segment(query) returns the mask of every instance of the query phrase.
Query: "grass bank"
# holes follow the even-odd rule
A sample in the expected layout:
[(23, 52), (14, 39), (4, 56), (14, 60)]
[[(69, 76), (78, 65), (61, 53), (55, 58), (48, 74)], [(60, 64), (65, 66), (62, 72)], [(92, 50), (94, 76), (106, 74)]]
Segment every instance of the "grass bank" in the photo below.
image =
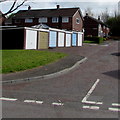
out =
[(56, 61), (68, 55), (65, 55), (67, 54), (54, 52), (45, 51), (29, 50), (2, 50), (2, 66), (1, 65), (0, 67), (2, 67), (2, 70), (1, 73), (8, 73), (13, 72), (20, 71), (33, 68), (40, 66), (42, 66)]

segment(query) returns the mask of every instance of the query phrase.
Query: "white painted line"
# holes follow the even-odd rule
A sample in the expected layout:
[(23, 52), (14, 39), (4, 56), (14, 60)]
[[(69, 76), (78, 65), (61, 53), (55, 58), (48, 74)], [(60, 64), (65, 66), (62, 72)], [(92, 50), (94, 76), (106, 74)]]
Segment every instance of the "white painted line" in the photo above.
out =
[(110, 111), (114, 111), (119, 112), (120, 110), (119, 108), (109, 108)]
[(91, 109), (98, 110), (100, 108), (97, 106), (83, 106), (84, 109)]
[(96, 87), (100, 80), (98, 78), (97, 80), (88, 92), (86, 96), (83, 98), (82, 102), (85, 103), (86, 102), (88, 98), (92, 93)]
[(13, 98), (9, 98), (1, 97), (0, 100), (12, 101), (16, 101), (18, 99)]
[(112, 103), (112, 106), (120, 106), (120, 104), (116, 103)]
[(41, 104), (43, 104), (43, 101), (36, 101), (36, 103)]
[(63, 106), (65, 104), (63, 103), (59, 103), (53, 102), (52, 105)]
[(103, 102), (99, 102), (91, 101), (85, 101), (82, 103), (94, 104), (99, 105), (103, 104)]
[(24, 100), (24, 102), (31, 103), (35, 103), (35, 100)]
[(43, 101), (30, 100), (24, 100), (24, 102), (28, 103), (32, 103), (43, 104)]

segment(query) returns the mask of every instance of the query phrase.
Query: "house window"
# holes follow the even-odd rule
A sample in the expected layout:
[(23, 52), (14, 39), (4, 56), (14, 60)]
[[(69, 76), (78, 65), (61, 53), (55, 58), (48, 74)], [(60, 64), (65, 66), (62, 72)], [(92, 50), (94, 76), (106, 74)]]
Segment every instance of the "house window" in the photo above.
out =
[(69, 18), (67, 17), (62, 17), (62, 22), (65, 23), (69, 22)]
[(52, 20), (53, 23), (58, 23), (58, 17), (53, 17)]
[(80, 23), (80, 19), (78, 18), (76, 18), (76, 23), (79, 24)]
[(39, 23), (47, 23), (47, 18), (46, 17), (43, 17), (39, 18)]
[(25, 23), (32, 23), (33, 21), (33, 19), (31, 19), (27, 18), (26, 20), (25, 18)]

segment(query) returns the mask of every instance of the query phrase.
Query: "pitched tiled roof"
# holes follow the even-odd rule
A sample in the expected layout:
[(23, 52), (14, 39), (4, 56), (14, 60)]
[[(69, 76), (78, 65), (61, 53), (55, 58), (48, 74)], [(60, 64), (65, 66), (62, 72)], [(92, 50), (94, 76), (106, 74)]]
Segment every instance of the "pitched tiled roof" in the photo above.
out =
[(97, 19), (88, 15), (87, 15), (83, 18), (86, 19), (84, 18), (89, 18), (95, 21), (100, 24), (107, 26), (107, 25), (100, 20)]
[(45, 17), (53, 17), (51, 16), (55, 17), (62, 16), (66, 16), (70, 17), (74, 15), (75, 14), (78, 9), (79, 11), (79, 8), (61, 8), (57, 9), (44, 9), (34, 10), (36, 9), (32, 10), (22, 10), (18, 11), (14, 17), (17, 18), (33, 18), (36, 17), (34, 18)]

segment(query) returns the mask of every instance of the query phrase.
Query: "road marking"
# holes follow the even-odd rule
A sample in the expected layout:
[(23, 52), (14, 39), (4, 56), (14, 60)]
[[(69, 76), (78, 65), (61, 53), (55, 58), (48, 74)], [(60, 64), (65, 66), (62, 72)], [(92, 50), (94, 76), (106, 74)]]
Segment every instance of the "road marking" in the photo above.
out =
[(111, 111), (114, 111), (119, 112), (120, 110), (119, 108), (107, 108)]
[(99, 105), (103, 104), (103, 102), (99, 102), (91, 101), (85, 101), (82, 103), (94, 104)]
[(1, 97), (0, 100), (12, 101), (16, 101), (18, 99), (13, 98), (9, 98)]
[(30, 100), (24, 100), (25, 103), (32, 103), (43, 104), (43, 101)]
[(98, 110), (100, 108), (97, 106), (83, 106), (84, 109), (91, 109)]
[(96, 87), (100, 80), (101, 79), (97, 79), (97, 80), (88, 92), (86, 96), (83, 98), (82, 103), (97, 104), (103, 104), (103, 102), (99, 102), (91, 101), (87, 101), (87, 100), (92, 93)]
[(36, 103), (41, 104), (43, 104), (43, 101), (36, 101)]
[(36, 101), (34, 100), (24, 100), (24, 102), (30, 103), (34, 103)]
[(64, 104), (65, 103), (61, 103), (53, 102), (52, 105), (63, 106)]
[(119, 106), (120, 108), (120, 104), (116, 103), (112, 103), (112, 106)]

